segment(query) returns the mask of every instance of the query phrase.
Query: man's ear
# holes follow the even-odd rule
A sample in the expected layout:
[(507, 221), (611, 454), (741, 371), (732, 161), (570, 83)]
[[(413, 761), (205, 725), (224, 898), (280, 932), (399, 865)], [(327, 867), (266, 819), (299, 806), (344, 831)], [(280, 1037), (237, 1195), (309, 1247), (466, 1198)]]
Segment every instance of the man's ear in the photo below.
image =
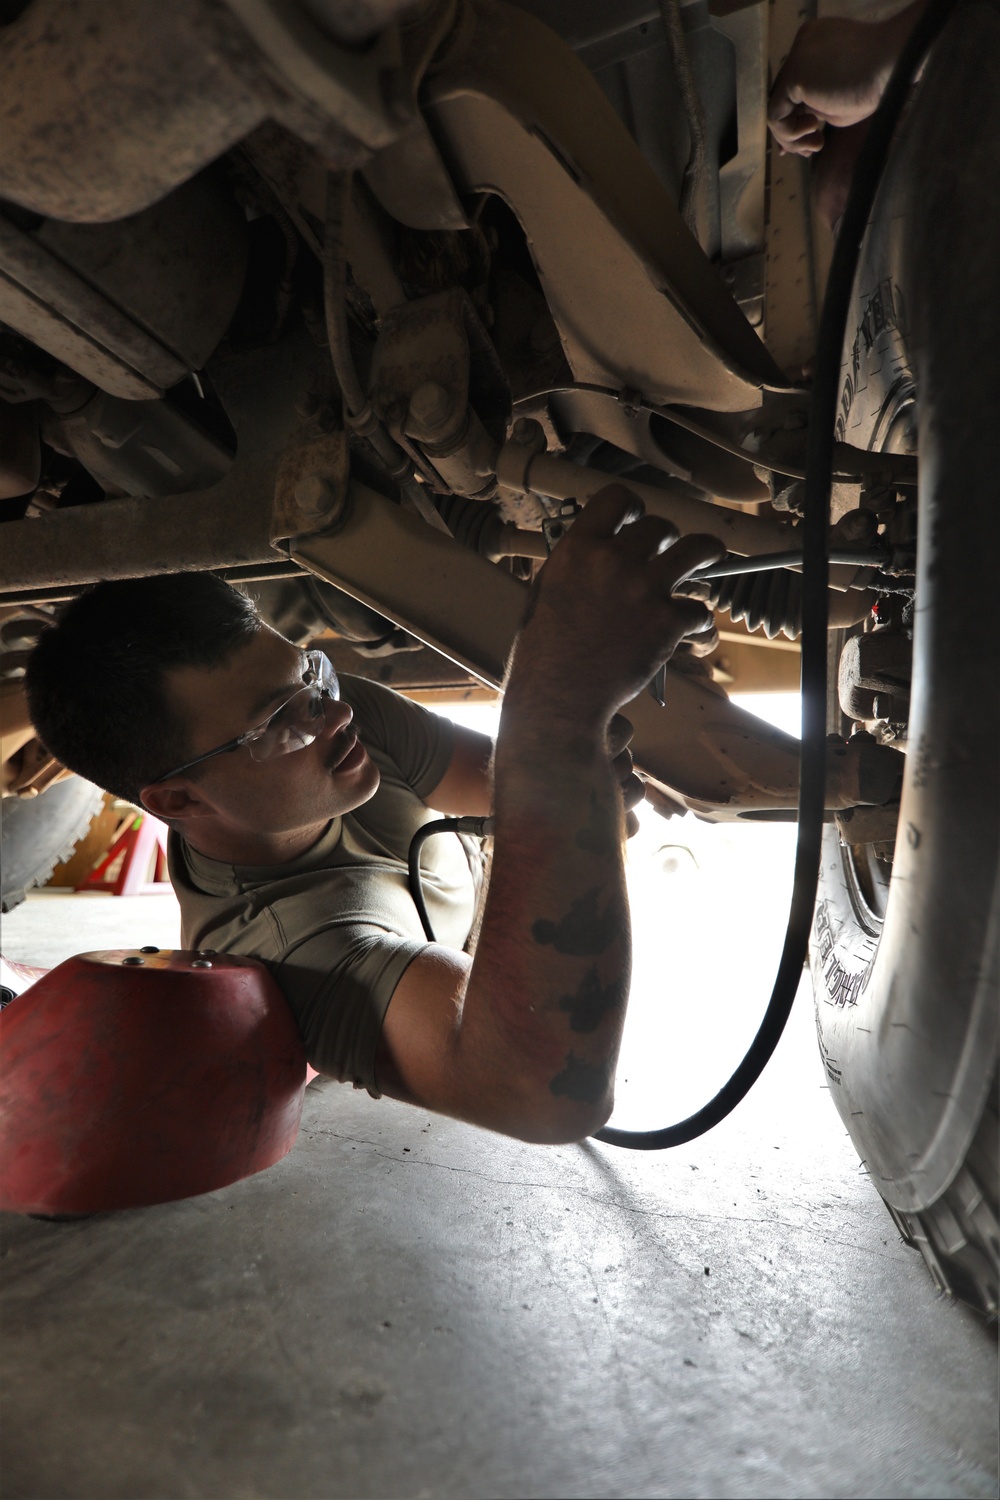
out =
[(140, 799), (143, 807), (154, 816), (167, 823), (177, 823), (210, 815), (214, 810), (206, 800), (200, 796), (192, 783), (179, 779), (149, 785), (141, 790)]

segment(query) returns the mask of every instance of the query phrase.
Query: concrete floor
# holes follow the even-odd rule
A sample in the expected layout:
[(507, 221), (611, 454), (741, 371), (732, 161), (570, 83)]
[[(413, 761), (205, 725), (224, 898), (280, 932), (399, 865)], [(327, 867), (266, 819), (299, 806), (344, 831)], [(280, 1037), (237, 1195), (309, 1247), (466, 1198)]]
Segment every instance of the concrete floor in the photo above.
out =
[[(859, 1166), (822, 1086), (806, 992), (758, 1089), (727, 1123), (682, 1150), (648, 1157), (596, 1145), (535, 1149), (325, 1082), (308, 1089), (302, 1131), (293, 1153), (269, 1172), (199, 1199), (61, 1225), (2, 1215), (2, 1491), (7, 1500), (181, 1500), (331, 1500), (335, 1497), (597, 1496), (732, 1497), (987, 1497), (997, 1494), (996, 1339), (969, 1311), (938, 1299), (917, 1255), (902, 1245)], [(172, 898), (77, 898), (38, 894), (4, 921), (3, 950), (10, 958), (48, 962), (87, 948), (176, 943)]]

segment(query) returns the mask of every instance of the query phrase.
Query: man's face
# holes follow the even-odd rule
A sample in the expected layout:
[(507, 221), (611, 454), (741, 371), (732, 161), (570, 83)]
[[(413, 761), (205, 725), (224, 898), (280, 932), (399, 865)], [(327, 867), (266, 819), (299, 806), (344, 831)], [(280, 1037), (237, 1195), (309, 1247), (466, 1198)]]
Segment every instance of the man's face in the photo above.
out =
[[(360, 806), (375, 793), (380, 774), (356, 736), (351, 708), (338, 700), (323, 699), (324, 714), (316, 740), (306, 747), (262, 761), (254, 761), (247, 746), (211, 758), (190, 775), (194, 790), (210, 804), (222, 826), (237, 835), (280, 835), (321, 831), (332, 818)], [(167, 672), (164, 687), (169, 704), (187, 725), (191, 758), (260, 725), (301, 686), (305, 655), (271, 629), (264, 626), (250, 643), (237, 649), (223, 665), (211, 668), (182, 668)]]

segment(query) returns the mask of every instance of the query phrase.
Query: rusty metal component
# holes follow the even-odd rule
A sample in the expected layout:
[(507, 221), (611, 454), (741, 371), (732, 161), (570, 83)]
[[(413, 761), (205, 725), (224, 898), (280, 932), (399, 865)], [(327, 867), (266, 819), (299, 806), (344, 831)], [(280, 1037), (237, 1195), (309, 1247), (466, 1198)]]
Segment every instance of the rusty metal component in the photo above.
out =
[[(801, 392), (763, 393), (760, 410), (738, 413), (683, 410), (651, 404), (636, 391), (585, 384), (552, 388), (544, 393), (556, 430), (567, 436), (580, 431), (597, 435), (659, 469), (693, 484), (708, 495), (741, 502), (770, 500), (776, 511), (800, 510), (796, 487), (788, 487), (787, 476), (801, 478), (805, 472), (808, 417)], [(910, 454), (875, 455), (840, 442), (834, 450), (838, 488), (844, 495), (841, 508), (854, 509), (858, 499), (856, 486), (862, 486), (862, 499), (873, 472), (881, 485), (887, 484), (894, 504), (896, 488), (916, 488), (916, 458)]]
[(350, 456), (347, 436), (343, 429), (325, 432), (312, 423), (294, 434), (278, 460), (271, 531), (273, 541), (322, 528), (332, 524), (339, 518), (346, 500)]
[(894, 800), (881, 805), (856, 807), (839, 811), (836, 815), (836, 824), (841, 837), (845, 843), (857, 845), (870, 843), (880, 846), (892, 845), (895, 841), (900, 809), (900, 801)]
[[(493, 687), (502, 683), (507, 659), (527, 603), (528, 587), (450, 538), (435, 533), (379, 495), (352, 482), (349, 503), (336, 533), (294, 539), (291, 546), (292, 559), (377, 611)], [(797, 799), (798, 741), (739, 709), (702, 678), (668, 667), (664, 675), (664, 710), (643, 693), (625, 709), (636, 730), (632, 749), (641, 770), (701, 812), (737, 816), (748, 810), (794, 808)], [(829, 806), (854, 806), (887, 778), (869, 749), (853, 742), (830, 756)]]
[(387, 500), (353, 481), (348, 506), (335, 536), (295, 538), (290, 547), (291, 559), (378, 611), (484, 681), (498, 685), (526, 603), (526, 587), (443, 533), (434, 531)]
[(853, 734), (845, 741), (835, 734), (828, 737), (828, 759), (833, 762), (841, 761), (850, 769), (847, 777), (852, 787), (851, 805), (881, 805), (899, 798), (906, 757), (899, 751), (878, 742), (873, 735), (863, 730)]
[(546, 27), (516, 9), (474, 0), (475, 29), (465, 50), (427, 78), (423, 106), (463, 191), (500, 193), (520, 220), (575, 379), (600, 385), (629, 386), (656, 403), (680, 402), (720, 410), (745, 410), (759, 405), (761, 387), (786, 384), (591, 75)]
[(857, 721), (888, 720), (903, 722), (908, 718), (913, 646), (909, 636), (894, 630), (876, 630), (849, 638), (843, 648), (839, 664), (838, 691), (841, 708), (847, 717)]
[(495, 454), (506, 433), (511, 408), (509, 386), (492, 344), (465, 290), (453, 288), (393, 308), (383, 320), (372, 363), (371, 396), (374, 411), (394, 437), (432, 477), (436, 488), (466, 494), (482, 494), (494, 491)]
[(246, 261), (246, 223), (226, 186), (211, 172), (183, 185), (155, 206), (114, 224), (69, 224), (47, 221), (28, 231), (0, 214), (0, 319), (109, 393), (130, 400), (157, 397), (191, 371), (201, 368), (225, 331), (241, 294)]

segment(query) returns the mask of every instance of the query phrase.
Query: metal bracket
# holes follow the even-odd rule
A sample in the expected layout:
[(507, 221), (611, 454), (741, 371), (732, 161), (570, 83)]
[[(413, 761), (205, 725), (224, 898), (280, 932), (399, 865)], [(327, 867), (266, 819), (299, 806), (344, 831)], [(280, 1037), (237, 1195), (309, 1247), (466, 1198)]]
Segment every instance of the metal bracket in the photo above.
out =
[(295, 435), (280, 457), (277, 467), (271, 529), (272, 542), (326, 528), (335, 523), (342, 511), (347, 497), (350, 455), (346, 432), (342, 429), (325, 432), (313, 425), (302, 433)]

